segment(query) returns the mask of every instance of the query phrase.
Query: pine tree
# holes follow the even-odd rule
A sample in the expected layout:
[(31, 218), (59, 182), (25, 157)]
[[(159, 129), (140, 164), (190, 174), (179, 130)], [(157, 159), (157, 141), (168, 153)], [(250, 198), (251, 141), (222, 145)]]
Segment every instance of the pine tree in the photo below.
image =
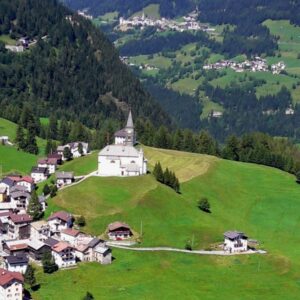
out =
[(23, 127), (19, 124), (18, 124), (16, 132), (16, 136), (15, 141), (17, 145), (19, 151), (20, 150), (24, 150), (26, 148), (26, 144), (24, 131)]
[(29, 124), (28, 125), (28, 129), (26, 141), (26, 151), (33, 154), (37, 155), (39, 151), (36, 140), (36, 130), (34, 126), (35, 125), (31, 123)]
[(68, 161), (69, 161), (73, 158), (73, 154), (72, 154), (70, 149), (69, 147), (65, 147), (63, 153), (63, 157)]
[(83, 147), (82, 143), (79, 143), (78, 146), (78, 151), (82, 157), (83, 154)]
[(63, 118), (60, 124), (59, 128), (59, 132), (58, 137), (62, 144), (66, 144), (68, 142), (69, 132), (69, 128), (68, 123), (65, 118)]
[(50, 116), (49, 120), (48, 137), (50, 139), (57, 139), (58, 131), (58, 123), (56, 117), (52, 115), (53, 116)]
[(178, 179), (176, 176), (174, 187), (174, 191), (175, 189), (176, 193), (180, 193), (180, 184)]
[(56, 196), (57, 192), (57, 186), (55, 185), (54, 184), (51, 188), (50, 197), (52, 198)]
[(37, 194), (35, 190), (34, 189), (31, 195), (31, 198), (29, 202), (28, 209), (27, 207), (27, 212), (33, 219), (35, 221), (40, 219), (43, 213), (42, 212), (42, 207), (39, 201)]
[(154, 168), (153, 175), (155, 176), (156, 180), (162, 183), (164, 182), (164, 173), (161, 166), (160, 162), (159, 162), (157, 163), (156, 163)]
[(46, 183), (43, 188), (43, 193), (45, 196), (49, 194), (50, 194), (51, 190), (47, 183)]
[(168, 168), (167, 167), (163, 175), (163, 183), (169, 186), (170, 184), (170, 172)]
[(51, 153), (52, 153), (53, 147), (52, 140), (49, 140), (48, 138), (47, 143), (45, 149), (45, 155), (47, 155)]
[(43, 269), (44, 273), (46, 273), (50, 274), (58, 270), (58, 266), (56, 264), (52, 255), (50, 251), (48, 251), (44, 253), (42, 257), (42, 261)]
[(84, 300), (93, 300), (94, 298), (92, 294), (88, 292), (87, 292), (83, 299)]
[(30, 263), (27, 267), (26, 271), (24, 275), (24, 277), (25, 283), (29, 285), (31, 289), (34, 285), (35, 287), (36, 281), (35, 274), (35, 270), (31, 264)]

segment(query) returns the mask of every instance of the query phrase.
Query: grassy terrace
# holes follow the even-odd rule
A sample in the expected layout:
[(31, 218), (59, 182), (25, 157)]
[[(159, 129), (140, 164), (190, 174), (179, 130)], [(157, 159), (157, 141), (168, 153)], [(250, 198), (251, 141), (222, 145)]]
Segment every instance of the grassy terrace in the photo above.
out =
[[(294, 299), (300, 291), (299, 234), (300, 187), (295, 182), (294, 177), (278, 170), (262, 166), (221, 160), (214, 157), (150, 148), (145, 148), (145, 153), (152, 167), (157, 160), (177, 173), (182, 183), (182, 194), (178, 195), (170, 189), (156, 182), (151, 175), (135, 178), (90, 178), (81, 184), (59, 192), (58, 196), (50, 201), (50, 209), (63, 208), (77, 214), (85, 214), (87, 221), (86, 231), (96, 234), (102, 234), (109, 222), (117, 220), (128, 222), (135, 231), (139, 232), (143, 221), (143, 245), (152, 246), (173, 246), (183, 248), (188, 240), (194, 240), (194, 249), (205, 248), (222, 241), (222, 233), (229, 229), (243, 230), (252, 238), (257, 239), (268, 254), (263, 256), (214, 257), (209, 257), (164, 253), (135, 253), (122, 250), (113, 250), (116, 261), (110, 266), (102, 266), (95, 264), (82, 264), (76, 270), (62, 271), (50, 276), (39, 274), (41, 289), (34, 294), (34, 299), (53, 299), (59, 289), (65, 291), (62, 299), (80, 299), (88, 289), (96, 298), (123, 299), (135, 298), (146, 299), (168, 298), (181, 299), (215, 299), (221, 296), (222, 299)], [(203, 196), (208, 197), (212, 207), (212, 214), (206, 214), (197, 209), (197, 200)]]

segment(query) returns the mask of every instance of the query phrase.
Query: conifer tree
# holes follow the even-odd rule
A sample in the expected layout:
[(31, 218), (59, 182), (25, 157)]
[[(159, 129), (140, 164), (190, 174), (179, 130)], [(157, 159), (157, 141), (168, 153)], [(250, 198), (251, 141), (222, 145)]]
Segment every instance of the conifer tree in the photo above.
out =
[(31, 195), (31, 198), (29, 202), (28, 209), (27, 207), (27, 212), (33, 219), (35, 221), (40, 219), (42, 215), (42, 207), (39, 201), (37, 194), (35, 190), (34, 189)]
[(83, 299), (84, 300), (93, 300), (94, 299), (93, 295), (89, 292), (87, 292)]
[(53, 114), (52, 116), (50, 116), (49, 120), (48, 137), (50, 139), (57, 139), (58, 131), (58, 123), (56, 118)]
[(52, 153), (53, 147), (52, 140), (48, 139), (46, 144), (45, 151), (45, 155), (49, 155), (48, 154)]
[(26, 148), (26, 144), (24, 131), (23, 127), (19, 124), (18, 124), (16, 132), (16, 136), (15, 141), (19, 150), (24, 150)]
[(170, 184), (170, 172), (168, 168), (166, 168), (166, 169), (163, 176), (163, 183), (169, 186)]
[(58, 139), (60, 140), (62, 144), (66, 144), (68, 142), (69, 132), (69, 128), (68, 123), (65, 118), (63, 118), (60, 124), (59, 129)]
[(82, 157), (83, 154), (83, 147), (82, 143), (79, 143), (78, 146), (78, 151)]
[(157, 181), (161, 182), (162, 184), (164, 181), (164, 173), (161, 166), (160, 162), (157, 162), (155, 165), (154, 169), (153, 174)]
[(69, 147), (65, 147), (63, 153), (64, 158), (68, 161), (69, 161), (73, 158), (73, 154), (72, 154), (70, 149)]
[(26, 141), (26, 149), (24, 149), (28, 152), (37, 155), (39, 151), (36, 140), (36, 130), (34, 126), (35, 125), (31, 123), (29, 124), (28, 125), (28, 129)]
[(58, 270), (58, 266), (56, 264), (52, 255), (50, 251), (48, 251), (44, 253), (42, 257), (42, 261), (43, 269), (44, 273), (46, 273), (50, 274)]
[(25, 283), (29, 285), (31, 289), (34, 285), (35, 287), (36, 281), (35, 274), (35, 270), (31, 264), (30, 263), (27, 267), (26, 271), (24, 275), (24, 277)]
[(50, 194), (51, 190), (47, 183), (44, 185), (43, 192), (43, 194), (46, 195)]

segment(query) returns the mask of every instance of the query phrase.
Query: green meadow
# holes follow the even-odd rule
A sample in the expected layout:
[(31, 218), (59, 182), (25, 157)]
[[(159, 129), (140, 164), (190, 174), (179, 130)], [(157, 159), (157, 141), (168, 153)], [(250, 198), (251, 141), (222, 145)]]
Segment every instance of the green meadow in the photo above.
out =
[[(39, 273), (41, 288), (34, 295), (34, 299), (52, 299), (59, 289), (64, 290), (63, 299), (80, 299), (88, 289), (98, 299), (127, 299), (131, 298), (148, 299), (202, 299), (296, 299), (300, 291), (299, 250), (300, 237), (298, 233), (300, 226), (300, 187), (295, 181), (294, 176), (276, 169), (263, 166), (222, 160), (211, 156), (150, 148), (146, 146), (145, 153), (151, 168), (159, 159), (163, 166), (175, 171), (181, 182), (181, 194), (177, 194), (171, 189), (156, 182), (151, 174), (134, 178), (106, 178), (92, 177), (78, 185), (59, 192), (57, 196), (49, 201), (50, 210), (62, 208), (76, 214), (83, 214), (87, 221), (85, 231), (101, 236), (110, 222), (118, 220), (126, 222), (138, 233), (142, 230), (141, 246), (172, 246), (184, 249), (187, 242), (193, 242), (193, 249), (205, 249), (222, 242), (222, 233), (227, 230), (243, 230), (250, 238), (258, 240), (259, 247), (268, 251), (267, 255), (253, 255), (229, 257), (210, 257), (168, 253), (139, 253), (122, 250), (113, 250), (115, 260), (111, 266), (100, 266), (96, 264), (80, 264), (76, 270), (60, 271), (50, 276)], [(197, 208), (197, 201), (202, 197), (207, 197), (211, 205), (212, 214), (204, 213)]]

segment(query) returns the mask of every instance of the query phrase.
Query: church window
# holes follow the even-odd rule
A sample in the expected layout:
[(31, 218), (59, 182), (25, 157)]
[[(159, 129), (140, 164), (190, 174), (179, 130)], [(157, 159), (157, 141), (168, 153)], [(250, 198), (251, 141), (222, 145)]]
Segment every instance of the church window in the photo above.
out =
[(110, 163), (115, 163), (115, 161), (113, 160), (111, 160)]
[(136, 162), (134, 161), (133, 159), (131, 162), (132, 164)]

